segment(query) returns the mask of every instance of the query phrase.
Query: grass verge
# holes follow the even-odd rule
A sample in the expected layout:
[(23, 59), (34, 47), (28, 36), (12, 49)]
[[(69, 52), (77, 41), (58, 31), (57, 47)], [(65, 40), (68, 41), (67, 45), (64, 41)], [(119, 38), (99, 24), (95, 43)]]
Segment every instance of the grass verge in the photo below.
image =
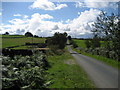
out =
[(52, 68), (49, 68), (47, 72), (48, 72), (48, 76), (47, 77), (48, 81), (52, 82), (51, 83), (47, 88), (93, 88), (95, 87), (93, 83), (89, 80), (86, 74), (76, 63), (72, 56), (66, 51), (65, 53), (61, 55), (49, 56), (48, 57), (48, 61), (51, 67)]
[(120, 63), (120, 62), (119, 62), (115, 60), (111, 59), (101, 56), (97, 55), (93, 55), (85, 52), (81, 52), (80, 50), (74, 49), (73, 50), (83, 55), (85, 55), (91, 57), (95, 59), (106, 63), (106, 64), (118, 69), (120, 69), (120, 65), (119, 67)]

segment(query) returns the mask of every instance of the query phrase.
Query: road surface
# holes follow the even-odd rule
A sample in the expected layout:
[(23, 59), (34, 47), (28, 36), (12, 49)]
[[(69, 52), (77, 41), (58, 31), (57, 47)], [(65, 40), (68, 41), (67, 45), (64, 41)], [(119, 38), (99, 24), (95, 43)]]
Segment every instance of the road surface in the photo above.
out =
[(86, 56), (79, 54), (71, 49), (70, 45), (68, 45), (68, 50), (75, 59), (79, 66), (80, 65), (88, 75), (89, 78), (93, 81), (97, 88), (118, 88), (118, 70), (112, 67), (107, 65), (104, 63), (94, 59), (87, 56)]

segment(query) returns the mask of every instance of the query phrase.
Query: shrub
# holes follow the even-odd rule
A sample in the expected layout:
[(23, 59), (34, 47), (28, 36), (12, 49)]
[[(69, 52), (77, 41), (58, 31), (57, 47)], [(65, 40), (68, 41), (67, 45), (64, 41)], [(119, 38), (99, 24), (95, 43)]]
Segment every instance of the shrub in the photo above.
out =
[(53, 37), (49, 38), (48, 38), (46, 42), (47, 42), (48, 46), (54, 46), (52, 45), (58, 46), (58, 49), (64, 49), (67, 41), (67, 38), (65, 33), (55, 33)]
[(110, 51), (109, 54), (110, 58), (112, 59), (116, 59), (116, 55), (114, 51)]
[(85, 44), (87, 48), (90, 48), (91, 46), (91, 41), (89, 40), (85, 40)]
[(45, 78), (45, 68), (46, 70), (48, 66), (49, 66), (47, 61), (45, 57), (42, 53), (35, 53), (37, 54), (33, 54), (33, 56), (29, 57), (31, 56), (15, 56), (14, 59), (8, 58), (10, 57), (3, 57), (2, 68), (2, 85), (3, 89), (17, 89), (15, 88), (20, 89), (37, 89), (44, 88)]
[(64, 53), (64, 50), (62, 49), (58, 49), (58, 45), (51, 45), (50, 48), (49, 54), (50, 52), (52, 54), (53, 52), (53, 56), (55, 54), (60, 55)]
[(93, 49), (99, 47), (100, 47), (100, 43), (99, 39), (93, 38), (91, 42), (91, 46)]
[(30, 32), (26, 32), (25, 35), (27, 37), (33, 37), (33, 34)]

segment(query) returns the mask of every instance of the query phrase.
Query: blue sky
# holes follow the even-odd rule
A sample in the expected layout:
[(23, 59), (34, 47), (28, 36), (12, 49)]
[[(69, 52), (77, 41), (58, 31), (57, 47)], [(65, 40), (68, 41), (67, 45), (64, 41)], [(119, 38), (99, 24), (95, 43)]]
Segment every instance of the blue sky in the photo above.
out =
[(7, 32), (7, 31), (11, 34), (23, 34), (28, 31), (29, 31), (40, 36), (51, 36), (56, 32), (66, 32), (72, 36), (81, 37), (87, 37), (91, 35), (90, 31), (89, 27), (90, 28), (91, 23), (93, 23), (100, 12), (102, 10), (108, 13), (109, 14), (113, 13), (117, 14), (118, 12), (117, 8), (115, 4), (116, 3), (105, 3), (103, 6), (103, 3), (98, 3), (92, 2), (92, 4), (88, 3), (89, 4), (85, 3), (81, 2), (82, 3), (74, 2), (59, 2), (61, 3), (55, 2), (50, 2), (47, 0), (46, 1), (41, 3), (40, 0), (35, 1), (37, 2), (3, 2), (2, 5), (2, 23), (3, 25), (1, 30), (0, 31), (1, 34)]
[(21, 14), (30, 16), (35, 13), (46, 14), (50, 14), (48, 15), (54, 16), (55, 19), (52, 21), (58, 21), (62, 20), (64, 21), (68, 19), (72, 19), (71, 20), (77, 17), (78, 16), (78, 12), (82, 12), (86, 10), (89, 10), (89, 8), (76, 8), (75, 6), (75, 2), (67, 2), (65, 3), (69, 6), (68, 7), (60, 10), (50, 11), (35, 9), (31, 9), (27, 8), (33, 3), (31, 2), (13, 2), (15, 3), (10, 2), (7, 2), (2, 4), (3, 6), (2, 5), (3, 9), (3, 13), (2, 11), (3, 15), (3, 23), (8, 23), (9, 20), (14, 19), (13, 15), (16, 14)]

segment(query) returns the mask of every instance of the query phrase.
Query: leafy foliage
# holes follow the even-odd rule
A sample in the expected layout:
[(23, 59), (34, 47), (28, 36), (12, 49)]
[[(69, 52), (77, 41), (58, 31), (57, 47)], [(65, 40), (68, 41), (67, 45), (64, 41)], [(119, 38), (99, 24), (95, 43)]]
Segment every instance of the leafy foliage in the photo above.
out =
[(67, 39), (66, 36), (68, 34), (64, 33), (55, 33), (54, 36), (48, 39), (47, 42), (49, 46), (53, 45), (58, 46), (58, 49), (64, 49), (64, 48), (66, 44)]
[(2, 83), (3, 89), (12, 89), (10, 88), (15, 89), (15, 88), (22, 89), (37, 89), (44, 88), (45, 78), (45, 69), (47, 69), (48, 64), (44, 55), (41, 54), (43, 53), (37, 53), (30, 57), (31, 56), (24, 56), (26, 57), (20, 56), (15, 56), (14, 59), (12, 59), (8, 57), (3, 57), (2, 68), (2, 74), (3, 72), (2, 79)]
[(85, 40), (85, 44), (87, 48), (90, 48), (91, 46), (91, 41), (89, 40)]
[(113, 13), (111, 16), (109, 16), (105, 13), (103, 11), (98, 17), (96, 22), (95, 22), (93, 26), (94, 26), (93, 32), (97, 35), (98, 35), (102, 38), (103, 38), (105, 42), (105, 46), (106, 46), (105, 48), (109, 51), (114, 51), (117, 56), (117, 60), (120, 61), (120, 54), (119, 56), (120, 52), (120, 19), (117, 15), (116, 17)]
[(100, 47), (100, 41), (97, 35), (95, 35), (91, 41), (91, 47), (94, 48)]
[(4, 36), (5, 35), (9, 35), (9, 32), (5, 32)]
[(72, 39), (71, 36), (68, 36), (68, 40), (71, 40)]
[(25, 35), (27, 37), (33, 37), (33, 34), (29, 32), (26, 32)]
[(35, 38), (38, 38), (40, 36), (34, 35)]

